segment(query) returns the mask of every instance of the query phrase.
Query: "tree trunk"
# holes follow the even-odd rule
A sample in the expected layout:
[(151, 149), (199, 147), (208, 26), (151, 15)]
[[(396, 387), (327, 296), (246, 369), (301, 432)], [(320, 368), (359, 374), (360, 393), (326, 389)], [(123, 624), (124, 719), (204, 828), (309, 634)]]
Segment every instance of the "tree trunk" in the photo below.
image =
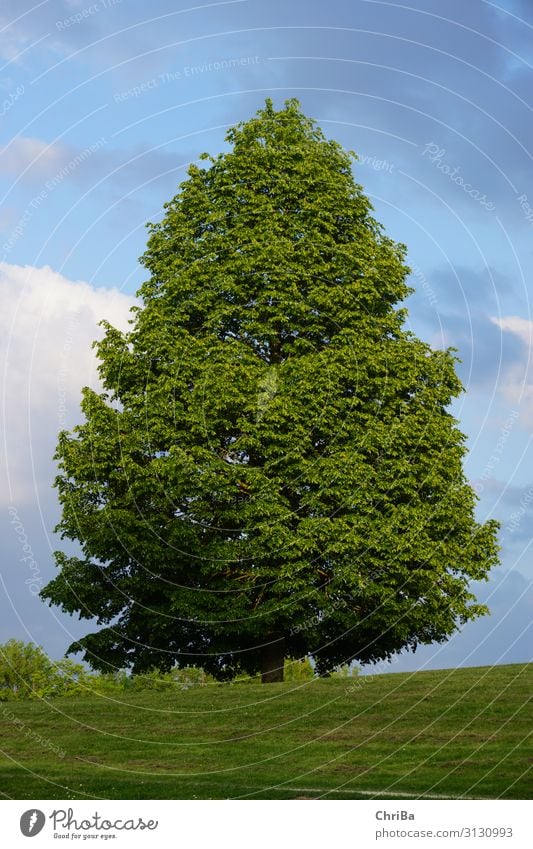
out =
[(285, 640), (283, 636), (274, 635), (270, 635), (261, 650), (261, 659), (262, 683), (274, 683), (283, 682), (284, 676)]

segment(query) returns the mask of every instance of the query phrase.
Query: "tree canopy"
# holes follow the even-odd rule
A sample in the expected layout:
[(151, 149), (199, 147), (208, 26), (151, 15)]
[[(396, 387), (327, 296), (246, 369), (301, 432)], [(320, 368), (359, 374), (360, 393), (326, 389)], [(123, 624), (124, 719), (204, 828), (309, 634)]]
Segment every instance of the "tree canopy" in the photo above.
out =
[(408, 266), (404, 246), (391, 240), (372, 216), (372, 206), (353, 176), (354, 155), (330, 141), (293, 99), (277, 112), (269, 99), (257, 115), (227, 132), (228, 151), (193, 164), (159, 223), (152, 224), (143, 263), (148, 273), (127, 333), (104, 322), (105, 336), (96, 345), (103, 391), (83, 390), (83, 424), (59, 435), (57, 487), (62, 508), (60, 535), (81, 544), (78, 556), (55, 552), (59, 573), (42, 591), (43, 599), (104, 626), (71, 645), (95, 668), (130, 667), (135, 671), (197, 664), (220, 679), (261, 670), (265, 681), (280, 680), (284, 658), (313, 657), (320, 673), (351, 660), (369, 664), (420, 644), (446, 640), (460, 625), (486, 612), (470, 591), (469, 582), (485, 578), (497, 562), (496, 521), (476, 522), (475, 495), (464, 474), (465, 439), (448, 408), (462, 390), (453, 350), (435, 350), (405, 329)]

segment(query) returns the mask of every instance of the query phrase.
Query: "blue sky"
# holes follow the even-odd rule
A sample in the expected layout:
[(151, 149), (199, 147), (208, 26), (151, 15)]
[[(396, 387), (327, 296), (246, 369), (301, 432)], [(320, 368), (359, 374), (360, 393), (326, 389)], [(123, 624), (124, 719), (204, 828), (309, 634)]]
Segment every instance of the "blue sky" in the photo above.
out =
[(125, 0), (43, 0), (3, 0), (0, 12), (0, 343), (3, 347), (2, 557), (0, 641), (12, 636), (38, 641), (56, 658), (88, 626), (40, 603), (35, 592), (54, 575), (52, 552), (59, 545), (51, 530), (58, 518), (52, 458), (58, 430), (77, 423), (80, 387), (97, 383), (90, 345), (102, 317), (123, 328), (144, 272), (137, 260), (144, 251), (147, 221), (156, 221), (199, 153), (224, 151), (226, 128), (253, 115), (269, 95), (278, 105), (295, 96), (328, 134), (361, 156), (353, 169), (390, 236), (407, 245), (415, 292), (408, 302), (410, 328), (436, 346), (455, 345), (462, 361), (458, 369), (467, 390), (453, 407), (468, 438), (467, 474), (479, 493), (479, 518), (501, 519), (502, 563), (487, 585), (475, 588), (491, 608), (493, 615), (468, 626), (445, 646), (428, 647), (393, 664), (395, 670), (531, 660), (533, 484), (531, 436), (533, 428), (532, 328), (533, 180), (531, 136), (533, 109), (533, 8), (529, 2), (407, 0), (403, 3), (374, 0), (268, 0), (237, 0), (215, 3)]

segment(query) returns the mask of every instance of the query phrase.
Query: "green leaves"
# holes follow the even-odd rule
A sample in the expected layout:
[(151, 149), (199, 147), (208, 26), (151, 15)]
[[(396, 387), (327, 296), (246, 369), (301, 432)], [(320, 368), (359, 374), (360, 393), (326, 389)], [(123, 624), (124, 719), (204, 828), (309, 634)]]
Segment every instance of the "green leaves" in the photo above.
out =
[(446, 639), (460, 623), (483, 613), (467, 591), (469, 580), (483, 578), (497, 561), (496, 522), (478, 526), (473, 515), (475, 498), (463, 475), (464, 438), (446, 407), (462, 391), (452, 351), (435, 351), (402, 328), (407, 311), (399, 306), (407, 294), (405, 249), (384, 235), (351, 171), (352, 159), (290, 101), (278, 112), (268, 100), (264, 110), (227, 133), (232, 150), (192, 167), (160, 223), (152, 225), (143, 263), (150, 275), (139, 291), (144, 305), (135, 311), (130, 332), (122, 333), (105, 323), (105, 336), (97, 347), (104, 393), (85, 390), (82, 407), (86, 423), (59, 438), (57, 487), (63, 511), (59, 531), (82, 545), (84, 560), (56, 555), (60, 573), (41, 593), (50, 602), (110, 625), (80, 641), (88, 660), (100, 669), (113, 662), (141, 672), (154, 666), (199, 665), (219, 678), (261, 669), (261, 645), (282, 637), (289, 657), (314, 654), (321, 672), (351, 659), (372, 662), (423, 642)]

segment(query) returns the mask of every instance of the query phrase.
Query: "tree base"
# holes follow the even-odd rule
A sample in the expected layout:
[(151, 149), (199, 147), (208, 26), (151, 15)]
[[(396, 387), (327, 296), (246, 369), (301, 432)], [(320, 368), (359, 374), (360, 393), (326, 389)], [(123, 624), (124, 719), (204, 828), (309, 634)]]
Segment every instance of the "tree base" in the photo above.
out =
[(261, 680), (263, 684), (268, 683), (278, 683), (283, 682), (284, 678), (285, 642), (284, 637), (270, 637), (268, 642), (261, 648)]

